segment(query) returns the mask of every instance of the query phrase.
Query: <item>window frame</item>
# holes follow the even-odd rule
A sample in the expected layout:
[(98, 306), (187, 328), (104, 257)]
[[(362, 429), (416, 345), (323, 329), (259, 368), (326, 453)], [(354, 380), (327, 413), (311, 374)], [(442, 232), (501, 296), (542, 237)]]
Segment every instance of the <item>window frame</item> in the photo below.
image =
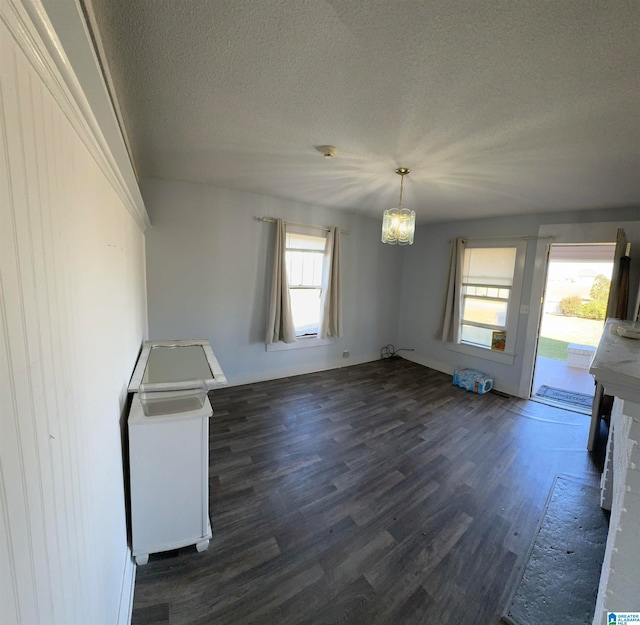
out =
[[(460, 305), (459, 318), (455, 321), (459, 328), (459, 338), (457, 343), (450, 343), (449, 348), (455, 351), (482, 358), (506, 364), (513, 364), (515, 357), (520, 311), (527, 240), (523, 238), (518, 240), (488, 239), (474, 241), (470, 240), (467, 241), (465, 250), (481, 248), (515, 248), (516, 252), (511, 286), (496, 285), (492, 288), (509, 289), (510, 293), (507, 303), (507, 313), (504, 328), (507, 334), (504, 351), (491, 349), (490, 347), (462, 340), (463, 313), (464, 309), (463, 301), (464, 297), (463, 293), (464, 283), (461, 279), (460, 292)], [(494, 329), (492, 324), (471, 323), (466, 325), (472, 325)], [(497, 298), (487, 298), (497, 301)], [(487, 284), (482, 286), (491, 287)]]
[[(304, 348), (319, 347), (330, 345), (336, 343), (337, 339), (333, 337), (329, 337), (322, 339), (317, 334), (296, 335), (296, 341), (292, 343), (285, 343), (280, 341), (265, 345), (265, 351), (270, 352), (286, 351)], [(308, 226), (285, 222), (285, 229), (286, 233), (297, 234), (325, 237), (325, 250), (321, 253), (326, 254), (326, 238), (328, 234), (327, 228), (319, 226)], [(321, 287), (321, 291), (325, 287), (324, 283), (325, 277), (325, 267), (323, 262), (323, 283)], [(287, 248), (286, 235), (285, 237), (285, 251)], [(289, 284), (289, 290), (291, 293), (292, 288)]]
[[(287, 258), (286, 265), (289, 292), (300, 290), (311, 290), (318, 291), (318, 312), (320, 312), (320, 304), (324, 287), (325, 263), (327, 232), (324, 228), (314, 228), (305, 226), (290, 224), (286, 224), (286, 235), (302, 235), (315, 237), (319, 239), (324, 239), (324, 246), (322, 250), (318, 250), (290, 247), (288, 236), (285, 236), (285, 257)], [(291, 284), (290, 280), (288, 251), (305, 253), (322, 256), (320, 282), (319, 284), (306, 284), (302, 282), (298, 284)], [(298, 328), (295, 328), (296, 332), (296, 340), (318, 339), (319, 327), (313, 332), (307, 332), (303, 334), (298, 334)]]

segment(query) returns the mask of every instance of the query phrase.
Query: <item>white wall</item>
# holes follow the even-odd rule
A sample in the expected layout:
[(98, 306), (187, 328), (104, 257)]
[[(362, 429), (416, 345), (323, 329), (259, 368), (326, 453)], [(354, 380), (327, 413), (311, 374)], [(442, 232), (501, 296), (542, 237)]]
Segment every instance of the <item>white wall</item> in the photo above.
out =
[(0, 218), (0, 371), (0, 619), (3, 624), (83, 625), (127, 623), (130, 616), (134, 570), (127, 542), (121, 427), (127, 406), (127, 384), (146, 330), (145, 268), (142, 204), (125, 200), (136, 192), (119, 186), (119, 176), (92, 130), (97, 120), (85, 118), (67, 84), (74, 82), (72, 74), (62, 76), (44, 44), (24, 7), (30, 3), (5, 1), (0, 9), (1, 83)]
[[(535, 323), (529, 324), (529, 315), (520, 315), (514, 365), (503, 364), (453, 351), (439, 338), (439, 334), (449, 263), (449, 241), (456, 237), (530, 236), (536, 237), (541, 224), (576, 224), (576, 233), (582, 229), (589, 234), (587, 240), (599, 233), (607, 240), (615, 241), (616, 224), (624, 222), (632, 249), (631, 278), (631, 300), (635, 298), (640, 276), (640, 208), (537, 214), (533, 215), (442, 223), (417, 228), (414, 245), (406, 250), (399, 321), (398, 343), (406, 347), (414, 347), (416, 351), (404, 353), (405, 357), (450, 374), (455, 366), (471, 367), (492, 374), (496, 388), (514, 395), (523, 395), (523, 382), (529, 374), (527, 362), (533, 358), (531, 345), (535, 340)], [(541, 274), (544, 266), (540, 257), (536, 255), (537, 241), (529, 240), (527, 246), (521, 301), (514, 304), (519, 308), (521, 303), (529, 306), (535, 315), (531, 289), (541, 284)]]
[[(140, 185), (153, 226), (147, 232), (147, 260), (150, 339), (208, 338), (231, 385), (351, 364), (378, 359), (382, 345), (395, 342), (402, 267), (403, 249), (382, 244), (380, 240), (380, 221), (328, 209), (242, 192), (201, 185), (144, 179)], [(316, 225), (336, 225), (351, 232), (342, 239), (344, 336), (329, 346), (271, 352), (265, 352), (267, 290), (270, 282), (270, 253), (274, 237), (274, 224), (257, 221), (253, 217), (276, 217)], [(348, 359), (341, 357), (344, 350), (351, 351)]]
[[(379, 238), (380, 221), (336, 211), (253, 194), (201, 185), (147, 179), (140, 183), (153, 226), (147, 232), (147, 257), (150, 338), (209, 338), (231, 385), (378, 359), (380, 347), (386, 343), (415, 348), (416, 352), (402, 352), (403, 356), (445, 372), (452, 372), (454, 366), (470, 366), (493, 374), (497, 388), (518, 396), (527, 373), (528, 316), (520, 316), (514, 366), (502, 364), (452, 351), (438, 338), (448, 261), (448, 240), (458, 236), (537, 236), (541, 224), (577, 224), (583, 224), (586, 240), (601, 233), (603, 240), (615, 239), (616, 224), (624, 224), (637, 259), (640, 255), (640, 222), (637, 209), (603, 210), (545, 214), (445, 223), (418, 227), (413, 246), (404, 248), (381, 245)], [(254, 220), (265, 215), (319, 225), (336, 224), (352, 232), (343, 238), (345, 336), (332, 346), (277, 352), (265, 352), (264, 343), (267, 290), (270, 280), (269, 258), (274, 226)], [(543, 266), (536, 256), (537, 241), (530, 240), (527, 247), (521, 303), (529, 305)], [(632, 262), (631, 287), (634, 294), (640, 277), (639, 262)], [(342, 360), (342, 350), (350, 350), (351, 358)]]

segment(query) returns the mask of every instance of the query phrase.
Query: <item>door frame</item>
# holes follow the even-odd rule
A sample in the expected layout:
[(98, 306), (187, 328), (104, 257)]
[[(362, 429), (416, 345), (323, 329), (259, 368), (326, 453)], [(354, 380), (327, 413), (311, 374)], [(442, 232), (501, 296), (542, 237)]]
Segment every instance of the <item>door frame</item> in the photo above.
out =
[(596, 223), (544, 224), (539, 226), (529, 301), (529, 313), (526, 326), (521, 375), (519, 386), (519, 397), (529, 399), (533, 380), (533, 375), (537, 350), (537, 335), (541, 321), (542, 309), (542, 299), (546, 282), (548, 259), (548, 246), (552, 244), (572, 243), (583, 244), (609, 242), (615, 242), (618, 228), (625, 228), (626, 224), (633, 230), (637, 227), (637, 222), (598, 222)]
[[(545, 244), (545, 250), (544, 263), (542, 269), (542, 289), (538, 304), (537, 317), (537, 321), (534, 340), (533, 353), (533, 360), (531, 370), (531, 375), (527, 395), (528, 400), (533, 396), (532, 392), (533, 388), (539, 343), (540, 333), (542, 322), (542, 318), (544, 307), (544, 301), (546, 294), (546, 290), (548, 274), (549, 260), (552, 242), (548, 241)], [(530, 306), (530, 311), (533, 309)]]
[[(609, 280), (610, 284), (607, 293), (607, 307), (609, 307), (612, 297), (615, 298), (614, 284), (617, 279), (616, 259), (620, 254), (620, 241), (612, 242), (582, 243), (563, 243), (554, 241), (546, 245), (546, 265), (543, 283), (543, 290), (540, 301), (540, 309), (539, 321), (535, 338), (536, 342), (532, 379), (529, 395), (531, 399), (536, 399), (535, 390), (540, 384), (540, 380), (535, 383), (538, 364), (539, 343), (541, 338), (542, 325), (545, 321), (544, 312), (547, 307), (546, 300), (548, 292), (551, 263), (554, 256), (553, 249), (559, 247), (574, 249), (587, 248), (594, 251), (593, 257), (588, 253), (581, 253), (578, 259), (571, 260), (574, 264), (586, 264), (599, 262), (610, 263), (612, 268)], [(583, 393), (587, 392), (586, 387), (572, 388), (558, 383), (557, 387), (570, 392)], [(607, 261), (608, 256), (600, 258), (596, 258), (595, 250), (604, 247), (611, 251), (610, 257)], [(624, 235), (624, 229), (618, 229), (618, 235), (622, 234), (622, 240), (626, 243)], [(573, 341), (580, 343), (587, 342), (579, 337)], [(587, 393), (594, 397), (594, 391)], [(601, 325), (604, 326), (604, 318)], [(585, 374), (585, 380), (588, 379)]]

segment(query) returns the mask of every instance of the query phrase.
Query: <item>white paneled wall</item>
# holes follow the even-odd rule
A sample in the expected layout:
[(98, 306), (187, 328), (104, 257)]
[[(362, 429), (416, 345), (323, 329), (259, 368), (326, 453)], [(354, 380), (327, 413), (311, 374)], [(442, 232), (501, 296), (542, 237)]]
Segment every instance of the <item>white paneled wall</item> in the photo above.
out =
[(113, 182), (88, 130), (64, 86), (32, 34), (18, 22), (27, 16), (3, 0), (0, 27), (0, 540), (0, 622), (4, 624), (83, 625), (127, 623), (130, 613), (134, 572), (127, 543), (121, 429), (127, 399), (126, 388), (146, 327), (144, 233)]

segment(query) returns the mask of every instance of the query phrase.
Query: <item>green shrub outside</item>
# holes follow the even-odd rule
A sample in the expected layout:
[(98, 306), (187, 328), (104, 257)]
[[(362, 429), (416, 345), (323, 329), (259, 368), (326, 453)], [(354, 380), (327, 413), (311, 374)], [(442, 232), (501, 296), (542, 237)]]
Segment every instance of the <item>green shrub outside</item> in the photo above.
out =
[(594, 278), (594, 282), (590, 290), (590, 295), (592, 299), (584, 303), (579, 296), (575, 295), (568, 296), (562, 299), (559, 304), (559, 309), (563, 315), (589, 319), (601, 320), (605, 318), (610, 281), (606, 276), (599, 274)]
[(559, 304), (559, 308), (562, 314), (566, 316), (579, 316), (582, 305), (582, 301), (580, 297), (576, 295), (572, 295), (562, 299)]
[(606, 302), (599, 302), (592, 300), (587, 302), (581, 306), (579, 317), (590, 319), (600, 320), (604, 319), (606, 312)]

